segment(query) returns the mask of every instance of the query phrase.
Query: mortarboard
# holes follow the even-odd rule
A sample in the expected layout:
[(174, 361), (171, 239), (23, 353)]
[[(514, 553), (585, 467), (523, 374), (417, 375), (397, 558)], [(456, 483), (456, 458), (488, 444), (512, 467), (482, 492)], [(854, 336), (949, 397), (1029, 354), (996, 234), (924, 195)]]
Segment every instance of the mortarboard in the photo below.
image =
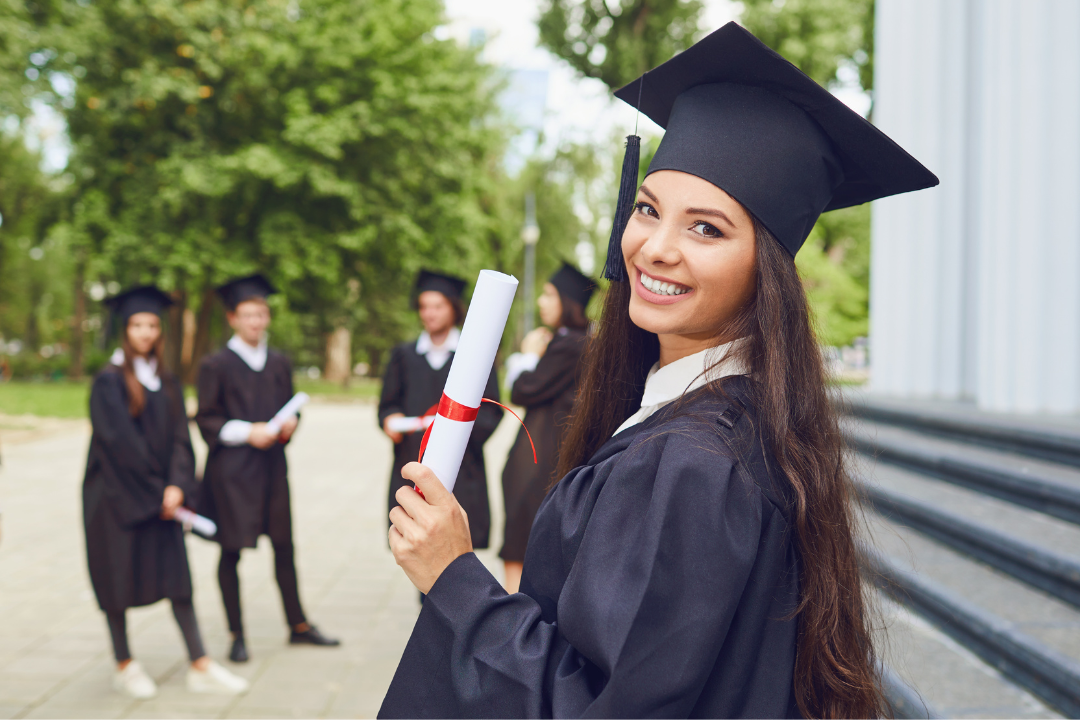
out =
[[(793, 257), (798, 252), (822, 212), (856, 205), (887, 196), (937, 186), (938, 178), (877, 128), (739, 25), (732, 21), (683, 52), (617, 91), (615, 96), (633, 106), (667, 130), (646, 173), (671, 169), (695, 175), (723, 189), (761, 221)], [(620, 242), (636, 194), (636, 136), (630, 137), (604, 277), (625, 280)]]
[(561, 268), (550, 277), (549, 281), (561, 294), (578, 303), (584, 308), (588, 305), (589, 301), (596, 286), (595, 282), (568, 263), (564, 262)]
[(256, 299), (263, 299), (279, 291), (261, 274), (253, 275), (233, 280), (217, 288), (216, 291), (228, 309), (233, 312), (239, 304), (247, 300)]
[(439, 292), (451, 300), (462, 298), (466, 285), (466, 281), (460, 278), (431, 271), (426, 269), (422, 269), (416, 279), (413, 297), (413, 304), (415, 305), (419, 296), (422, 292), (431, 291)]
[(119, 319), (122, 328), (126, 325), (128, 320), (137, 313), (148, 312), (160, 316), (174, 302), (171, 298), (153, 284), (129, 289), (104, 300), (104, 304), (110, 309), (113, 317)]

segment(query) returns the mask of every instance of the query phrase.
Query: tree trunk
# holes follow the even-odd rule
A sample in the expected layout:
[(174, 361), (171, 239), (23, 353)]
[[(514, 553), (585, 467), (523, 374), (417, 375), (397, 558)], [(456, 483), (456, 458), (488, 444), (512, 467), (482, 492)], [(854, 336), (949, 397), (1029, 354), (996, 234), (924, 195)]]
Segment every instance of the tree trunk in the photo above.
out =
[(200, 306), (195, 327), (191, 355), (184, 369), (184, 378), (186, 383), (193, 384), (197, 381), (198, 366), (201, 360), (209, 351), (211, 326), (215, 304), (215, 292), (213, 286), (204, 286), (201, 296)]
[(165, 351), (164, 349), (166, 367), (175, 373), (180, 373), (182, 366), (183, 337), (184, 333), (183, 318), (187, 305), (187, 293), (181, 290), (171, 293), (174, 303), (168, 310), (168, 326), (165, 338)]
[(339, 327), (329, 335), (327, 343), (327, 360), (324, 375), (325, 379), (331, 382), (337, 382), (347, 386), (351, 373), (351, 333), (346, 327)]
[(87, 320), (87, 301), (85, 289), (85, 261), (80, 259), (76, 262), (74, 282), (74, 315), (72, 322), (70, 347), (71, 351), (71, 362), (69, 370), (69, 376), (74, 379), (80, 379), (84, 376), (85, 346), (85, 332), (84, 327)]

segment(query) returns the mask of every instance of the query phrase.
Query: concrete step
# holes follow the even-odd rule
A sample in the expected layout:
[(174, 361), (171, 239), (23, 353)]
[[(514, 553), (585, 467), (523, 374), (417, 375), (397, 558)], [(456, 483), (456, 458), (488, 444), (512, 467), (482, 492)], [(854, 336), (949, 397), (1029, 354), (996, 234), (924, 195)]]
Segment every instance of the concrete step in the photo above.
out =
[(1003, 449), (1040, 459), (1080, 467), (1080, 421), (1072, 417), (1002, 415), (980, 411), (968, 403), (920, 400), (915, 401), (876, 397), (859, 390), (844, 392), (843, 408), (852, 415), (867, 421), (911, 428), (971, 444), (985, 445), (997, 449)]
[[(1070, 717), (1080, 716), (1080, 610), (992, 568), (950, 549), (909, 528), (868, 512), (865, 517), (877, 555), (869, 575), (886, 594), (926, 618), (932, 624), (1018, 685), (1039, 698), (1043, 704)], [(931, 696), (924, 696), (932, 706), (943, 708), (950, 706)]]
[(925, 433), (880, 423), (847, 421), (841, 426), (851, 448), (882, 463), (896, 465), (1020, 505), (1080, 525), (1080, 469), (1052, 462), (1016, 455), (1007, 451), (967, 445)]

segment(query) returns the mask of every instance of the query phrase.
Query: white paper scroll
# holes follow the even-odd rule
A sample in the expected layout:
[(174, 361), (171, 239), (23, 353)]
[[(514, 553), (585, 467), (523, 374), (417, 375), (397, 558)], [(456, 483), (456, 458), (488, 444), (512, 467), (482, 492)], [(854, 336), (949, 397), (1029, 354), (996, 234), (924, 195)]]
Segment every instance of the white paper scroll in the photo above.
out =
[[(478, 279), (443, 393), (455, 402), (470, 408), (479, 408), (492, 369), (518, 283), (517, 278), (490, 270), (482, 270)], [(449, 491), (453, 490), (474, 422), (459, 422), (437, 415), (433, 424), (422, 463), (431, 469)]]
[(266, 430), (273, 435), (279, 434), (285, 422), (297, 415), (304, 405), (308, 403), (310, 399), (309, 395), (303, 392), (299, 392), (283, 406), (267, 424)]
[(433, 422), (435, 415), (430, 416), (416, 417), (397, 417), (388, 419), (387, 425), (389, 430), (393, 432), (406, 433), (411, 433), (420, 431), (425, 429)]
[(180, 507), (175, 510), (174, 519), (206, 538), (211, 538), (215, 536), (217, 532), (217, 528), (216, 523), (208, 518), (197, 514), (191, 510), (184, 507)]

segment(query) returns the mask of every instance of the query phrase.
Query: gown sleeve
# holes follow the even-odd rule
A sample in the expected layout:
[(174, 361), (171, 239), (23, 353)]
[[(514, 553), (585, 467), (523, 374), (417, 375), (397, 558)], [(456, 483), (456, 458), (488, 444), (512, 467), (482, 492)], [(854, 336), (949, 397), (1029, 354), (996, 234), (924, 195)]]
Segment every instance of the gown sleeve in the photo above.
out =
[(211, 357), (202, 362), (198, 373), (197, 384), (198, 408), (195, 420), (202, 436), (208, 446), (209, 452), (213, 452), (219, 443), (221, 430), (230, 419), (224, 403), (224, 394), (222, 390), (221, 370)]
[[(762, 519), (760, 496), (752, 482), (738, 481), (730, 458), (699, 433), (672, 433), (650, 439), (622, 453), (605, 479), (603, 466), (581, 468), (576, 473), (596, 473), (590, 487), (603, 483), (556, 607), (543, 607), (527, 593), (508, 595), (472, 553), (460, 557), (445, 570), (431, 589), (380, 712), (380, 717), (685, 717), (690, 713), (716, 662), (757, 555)], [(560, 513), (551, 532), (573, 535), (578, 510), (589, 492), (570, 475), (551, 494), (547, 511)], [(527, 555), (522, 586), (528, 593), (546, 571), (543, 565), (561, 562), (551, 538), (537, 539), (536, 526), (529, 543), (543, 542), (545, 558)]]
[(184, 493), (184, 503), (192, 507), (198, 486), (195, 476), (195, 459), (190, 436), (189, 423), (183, 401), (183, 388), (178, 380), (173, 379), (174, 388), (169, 398), (171, 410), (174, 414), (174, 435), (168, 480), (168, 484), (178, 486)]
[(397, 413), (404, 413), (404, 374), (400, 346), (395, 346), (392, 350), (384, 373), (378, 408), (378, 420), (381, 428), (387, 416)]
[(162, 468), (153, 455), (148, 444), (130, 415), (121, 377), (118, 373), (103, 372), (94, 380), (90, 400), (90, 413), (95, 445), (105, 457), (101, 474), (106, 498), (121, 524), (130, 527), (157, 516), (161, 509), (168, 468)]
[(534, 370), (522, 372), (511, 388), (511, 402), (516, 405), (531, 407), (551, 402), (563, 395), (569, 387), (574, 384), (580, 350), (576, 343), (560, 338), (551, 343)]

